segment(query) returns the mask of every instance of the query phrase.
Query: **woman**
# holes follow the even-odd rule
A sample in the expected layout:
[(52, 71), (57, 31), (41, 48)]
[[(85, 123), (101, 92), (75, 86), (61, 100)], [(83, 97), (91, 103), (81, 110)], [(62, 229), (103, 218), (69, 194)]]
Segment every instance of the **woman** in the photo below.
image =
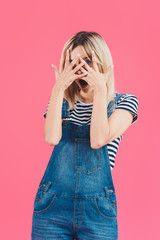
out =
[(43, 115), (45, 119), (44, 132), (45, 139), (48, 144), (55, 146), (52, 153), (44, 174), (41, 180), (35, 197), (32, 221), (32, 240), (53, 239), (76, 239), (83, 240), (118, 239), (117, 206), (117, 200), (111, 172), (112, 171), (119, 144), (125, 131), (138, 119), (137, 108), (138, 110), (138, 100), (136, 96), (130, 93), (119, 93), (115, 91), (114, 84), (113, 64), (111, 55), (105, 41), (98, 33), (82, 31), (77, 33), (67, 41), (63, 49), (59, 69), (54, 65), (56, 77), (56, 82), (53, 88), (47, 109)]

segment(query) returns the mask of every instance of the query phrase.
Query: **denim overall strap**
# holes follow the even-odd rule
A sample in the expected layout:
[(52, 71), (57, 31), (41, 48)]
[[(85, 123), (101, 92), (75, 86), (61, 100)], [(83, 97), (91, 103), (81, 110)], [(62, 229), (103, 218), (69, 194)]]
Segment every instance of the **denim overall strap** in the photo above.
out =
[(121, 97), (125, 97), (125, 94), (121, 93), (116, 93), (115, 98), (109, 102), (108, 106), (107, 107), (107, 113), (108, 119), (112, 113), (115, 109), (115, 108), (120, 100), (123, 98)]
[(64, 118), (68, 118), (69, 116), (69, 111), (68, 108), (69, 110), (69, 105), (68, 101), (64, 98), (63, 97), (62, 110), (62, 120)]

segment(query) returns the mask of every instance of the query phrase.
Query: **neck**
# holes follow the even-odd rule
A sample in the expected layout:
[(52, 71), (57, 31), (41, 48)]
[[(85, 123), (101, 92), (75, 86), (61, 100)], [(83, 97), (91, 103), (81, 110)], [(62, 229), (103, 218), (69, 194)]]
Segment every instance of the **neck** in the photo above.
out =
[(84, 102), (85, 103), (93, 103), (93, 99), (94, 93), (92, 92), (86, 93), (81, 90), (80, 93), (80, 101)]

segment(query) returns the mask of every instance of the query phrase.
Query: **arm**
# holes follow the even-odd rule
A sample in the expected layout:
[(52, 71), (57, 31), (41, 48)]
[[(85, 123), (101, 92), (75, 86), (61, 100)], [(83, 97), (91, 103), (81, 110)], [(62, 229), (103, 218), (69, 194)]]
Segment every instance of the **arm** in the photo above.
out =
[(77, 61), (79, 60), (79, 56), (73, 59), (71, 63), (70, 62), (69, 51), (67, 51), (65, 64), (64, 68), (62, 72), (59, 72), (58, 68), (53, 64), (55, 70), (56, 78), (56, 83), (52, 89), (52, 92), (51, 97), (49, 103), (48, 110), (46, 116), (44, 128), (44, 134), (45, 140), (48, 144), (53, 145), (57, 145), (59, 142), (62, 136), (62, 106), (64, 93), (67, 88), (78, 78), (84, 77), (86, 73), (84, 73), (77, 75), (76, 72), (83, 66), (85, 62), (84, 61), (81, 63), (77, 65)]
[[(107, 92), (107, 88), (106, 84), (109, 72), (113, 69), (113, 65), (108, 66), (106, 71), (103, 73), (99, 72), (99, 68), (97, 64), (96, 56), (93, 50), (92, 53), (92, 68), (87, 63), (83, 65), (87, 71), (87, 76), (82, 78), (87, 81), (92, 87), (94, 90), (94, 96), (92, 113), (90, 129), (90, 139), (92, 148), (99, 148), (114, 140), (124, 133), (130, 125), (138, 118), (134, 116), (138, 103), (134, 95), (133, 105), (128, 99), (128, 95), (126, 98), (128, 105), (127, 109), (126, 104), (119, 106), (122, 109), (117, 109), (111, 114), (108, 119), (106, 108), (107, 110), (107, 98), (106, 96)], [(133, 106), (131, 109), (131, 104)]]
[(56, 83), (52, 89), (52, 91), (50, 101), (47, 112), (44, 127), (44, 133), (45, 141), (50, 145), (57, 145), (62, 136), (62, 108), (63, 98), (64, 92), (62, 88), (58, 88)]
[(94, 101), (92, 113), (91, 124), (90, 132), (91, 136), (91, 147), (94, 148), (99, 148), (114, 140), (124, 133), (130, 125), (132, 122), (133, 118), (133, 114), (123, 109), (116, 109), (108, 119), (107, 114), (106, 108), (107, 110), (106, 95), (106, 91), (101, 90), (95, 90), (94, 97)]

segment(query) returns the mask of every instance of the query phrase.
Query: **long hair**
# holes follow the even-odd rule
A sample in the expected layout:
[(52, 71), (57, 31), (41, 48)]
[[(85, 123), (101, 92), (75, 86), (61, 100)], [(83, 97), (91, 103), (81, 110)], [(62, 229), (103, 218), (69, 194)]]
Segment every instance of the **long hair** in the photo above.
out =
[[(68, 39), (63, 48), (61, 55), (59, 70), (62, 72), (64, 68), (65, 64), (66, 54), (67, 48), (71, 51), (75, 48), (80, 45), (83, 46), (89, 58), (91, 59), (91, 53), (93, 49), (96, 57), (96, 61), (100, 72), (103, 73), (107, 70), (107, 67), (113, 64), (112, 57), (109, 49), (104, 39), (96, 32), (80, 31), (74, 35), (69, 39)], [(69, 105), (69, 110), (75, 108), (76, 108), (75, 101), (79, 99), (80, 94), (79, 92), (79, 88), (75, 81), (65, 90), (64, 94), (64, 98), (68, 101)], [(110, 101), (114, 99), (115, 86), (114, 81), (114, 74), (113, 69), (108, 73), (108, 78), (106, 83), (107, 91), (107, 106)]]

